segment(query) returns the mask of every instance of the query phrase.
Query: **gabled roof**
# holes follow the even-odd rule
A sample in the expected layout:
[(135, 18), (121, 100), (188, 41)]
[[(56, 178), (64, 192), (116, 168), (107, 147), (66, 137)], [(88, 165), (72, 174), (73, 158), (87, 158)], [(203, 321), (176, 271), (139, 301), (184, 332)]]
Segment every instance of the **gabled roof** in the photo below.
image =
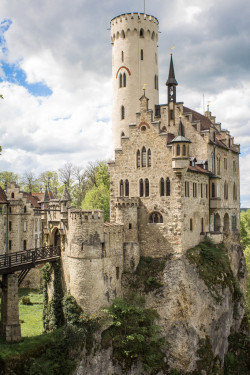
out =
[(41, 206), (38, 203), (38, 202), (37, 198), (32, 195), (32, 194), (24, 192), (23, 194), (24, 196), (32, 206), (33, 207), (38, 208)]
[(189, 166), (188, 170), (193, 172), (197, 172), (202, 173), (207, 175), (211, 175), (213, 173), (209, 171), (205, 169), (204, 169), (201, 167), (197, 165), (194, 166)]
[(0, 204), (7, 204), (8, 202), (7, 197), (4, 191), (1, 187), (0, 185)]
[(193, 110), (188, 108), (188, 107), (183, 106), (183, 114), (192, 114), (192, 121), (200, 121), (200, 126), (201, 130), (206, 130), (210, 129), (211, 126), (213, 126), (213, 124), (210, 120), (210, 119), (203, 115)]

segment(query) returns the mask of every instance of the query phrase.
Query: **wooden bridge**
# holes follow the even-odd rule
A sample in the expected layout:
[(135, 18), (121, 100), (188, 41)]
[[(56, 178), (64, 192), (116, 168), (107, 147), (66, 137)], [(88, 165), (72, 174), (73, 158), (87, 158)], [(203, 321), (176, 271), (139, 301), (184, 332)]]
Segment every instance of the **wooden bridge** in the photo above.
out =
[(48, 246), (32, 249), (6, 254), (0, 256), (0, 275), (12, 274), (17, 271), (21, 271), (18, 276), (18, 282), (19, 286), (32, 267), (33, 269), (36, 265), (48, 262), (54, 261), (60, 258), (61, 252), (60, 246)]

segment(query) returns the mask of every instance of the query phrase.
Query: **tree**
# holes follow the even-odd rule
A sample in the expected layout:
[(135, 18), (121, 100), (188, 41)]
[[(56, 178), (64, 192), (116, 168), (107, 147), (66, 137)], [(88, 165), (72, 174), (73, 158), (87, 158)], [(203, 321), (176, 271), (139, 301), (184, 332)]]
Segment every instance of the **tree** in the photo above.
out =
[(39, 182), (36, 178), (34, 173), (30, 171), (26, 171), (23, 176), (21, 182), (21, 189), (29, 193), (32, 192), (39, 192)]
[(19, 178), (19, 176), (13, 172), (3, 171), (4, 172), (0, 172), (0, 184), (3, 189), (5, 188), (5, 184), (6, 182), (8, 187), (9, 186), (11, 182), (18, 182)]
[(39, 187), (44, 191), (45, 191), (46, 187), (48, 184), (49, 183), (51, 191), (54, 193), (60, 188), (58, 173), (55, 171), (44, 171), (46, 172), (42, 172), (38, 178)]
[(240, 221), (240, 227), (241, 239), (241, 243), (244, 249), (248, 246), (250, 245), (250, 210), (245, 211), (247, 212), (241, 212)]

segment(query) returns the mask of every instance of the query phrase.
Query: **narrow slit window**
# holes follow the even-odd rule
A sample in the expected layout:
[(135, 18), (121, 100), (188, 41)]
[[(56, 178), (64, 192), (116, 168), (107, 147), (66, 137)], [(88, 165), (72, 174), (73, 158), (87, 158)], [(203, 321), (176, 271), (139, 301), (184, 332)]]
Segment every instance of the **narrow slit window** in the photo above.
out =
[(149, 148), (148, 153), (148, 167), (151, 167), (151, 151)]
[(127, 196), (128, 198), (129, 194), (129, 182), (127, 179), (125, 182), (125, 196)]
[(119, 86), (121, 89), (122, 85), (122, 74), (120, 74), (119, 77)]
[(164, 196), (164, 178), (161, 178), (160, 183), (160, 196)]
[(171, 191), (170, 190), (170, 180), (168, 177), (166, 180), (166, 196), (170, 196)]
[(146, 167), (146, 149), (144, 146), (142, 149), (142, 167)]
[(143, 181), (144, 180), (140, 179), (139, 186), (140, 193), (140, 197), (143, 197), (144, 195), (144, 190)]
[(145, 179), (145, 196), (148, 197), (149, 195), (149, 180), (147, 179)]
[(141, 49), (141, 60), (145, 59), (144, 58), (143, 49)]
[(137, 168), (140, 168), (140, 163), (141, 165), (140, 158), (140, 150), (138, 150), (137, 153)]
[(125, 119), (125, 108), (122, 104), (121, 111), (121, 118), (122, 120)]
[(126, 87), (126, 73), (124, 73), (123, 76), (123, 87)]
[(120, 195), (121, 197), (124, 196), (124, 184), (122, 179), (120, 182)]

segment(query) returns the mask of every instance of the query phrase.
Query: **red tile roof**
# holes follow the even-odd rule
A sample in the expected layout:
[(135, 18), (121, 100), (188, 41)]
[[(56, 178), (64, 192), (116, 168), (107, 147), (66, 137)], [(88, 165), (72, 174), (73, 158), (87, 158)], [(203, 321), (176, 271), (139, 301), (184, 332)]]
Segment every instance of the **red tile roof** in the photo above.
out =
[(184, 106), (183, 107), (183, 114), (192, 114), (192, 121), (200, 121), (201, 130), (207, 130), (213, 125), (211, 121), (205, 116), (195, 111)]
[(189, 166), (188, 170), (191, 171), (202, 173), (209, 175), (213, 173), (209, 171), (204, 169), (201, 167), (197, 165), (193, 166)]
[(0, 187), (0, 204), (8, 203), (8, 201), (5, 193), (3, 189)]
[(37, 198), (33, 196), (31, 195), (33, 194), (28, 193), (24, 193), (24, 197), (26, 197), (29, 202), (30, 202), (33, 207), (39, 208), (41, 206), (38, 203)]

